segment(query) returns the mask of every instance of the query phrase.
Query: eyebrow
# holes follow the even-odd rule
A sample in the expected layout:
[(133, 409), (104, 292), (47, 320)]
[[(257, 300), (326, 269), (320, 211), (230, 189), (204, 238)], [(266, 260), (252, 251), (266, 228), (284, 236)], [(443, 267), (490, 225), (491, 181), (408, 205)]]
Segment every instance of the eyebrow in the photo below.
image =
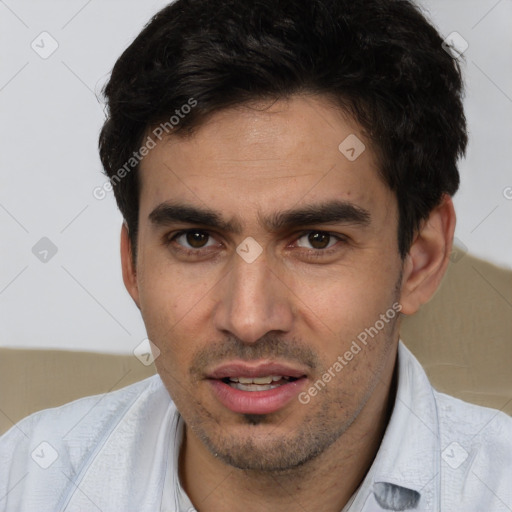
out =
[[(282, 212), (276, 213), (262, 219), (264, 224), (271, 230), (278, 231), (287, 228), (310, 225), (341, 223), (365, 226), (370, 224), (371, 216), (368, 210), (347, 201), (334, 200), (323, 203), (309, 205), (302, 208), (286, 210)], [(242, 234), (242, 224), (236, 220), (226, 221), (221, 214), (212, 210), (178, 203), (165, 202), (158, 205), (149, 215), (150, 222), (157, 226), (163, 226), (178, 222), (196, 225), (200, 225), (226, 232), (237, 234)]]

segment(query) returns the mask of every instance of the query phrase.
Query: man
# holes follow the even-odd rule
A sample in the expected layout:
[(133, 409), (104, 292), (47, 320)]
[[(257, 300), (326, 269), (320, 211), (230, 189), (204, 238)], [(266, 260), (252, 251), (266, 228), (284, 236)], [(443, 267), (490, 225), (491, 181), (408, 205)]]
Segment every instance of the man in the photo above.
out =
[[(413, 315), (435, 292), (447, 267), (456, 220), (451, 198), (458, 186), (457, 158), (464, 154), (467, 141), (458, 62), (443, 49), (441, 37), (410, 2), (403, 0), (273, 0), (245, 1), (179, 0), (158, 13), (117, 62), (105, 90), (109, 113), (100, 137), (100, 155), (125, 220), (120, 237), (125, 286), (140, 310), (153, 347), (158, 375), (98, 399), (87, 398), (27, 417), (0, 439), (0, 503), (6, 511), (258, 511), (319, 510), (324, 512), (401, 510), (486, 512), (512, 510), (512, 420), (503, 413), (463, 402), (433, 390), (418, 362), (399, 340), (400, 314)], [(34, 463), (30, 453), (40, 444), (56, 455), (45, 470)], [(465, 462), (448, 465), (440, 452), (450, 446), (450, 455)]]

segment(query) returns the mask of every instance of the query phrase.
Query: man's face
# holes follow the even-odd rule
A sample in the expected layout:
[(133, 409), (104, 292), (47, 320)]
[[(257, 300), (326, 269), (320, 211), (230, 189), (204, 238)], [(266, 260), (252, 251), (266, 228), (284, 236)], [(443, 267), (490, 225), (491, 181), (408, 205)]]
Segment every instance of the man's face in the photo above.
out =
[[(379, 390), (378, 382), (388, 377), (396, 354), (397, 319), (380, 320), (400, 298), (399, 285), (402, 263), (397, 250), (397, 207), (395, 197), (378, 175), (376, 158), (356, 123), (348, 120), (326, 98), (298, 97), (285, 101), (222, 111), (216, 114), (190, 138), (171, 137), (157, 144), (141, 164), (140, 216), (137, 255), (137, 289), (134, 297), (140, 307), (149, 338), (162, 351), (154, 364), (187, 425), (187, 435), (236, 468), (269, 470), (293, 468), (323, 452), (352, 425)], [(342, 152), (337, 146), (354, 133), (367, 147), (353, 162), (350, 147)], [(370, 327), (373, 336), (367, 335), (366, 345), (356, 338)], [(353, 359), (343, 356), (352, 349)], [(317, 383), (317, 392), (308, 392)]]

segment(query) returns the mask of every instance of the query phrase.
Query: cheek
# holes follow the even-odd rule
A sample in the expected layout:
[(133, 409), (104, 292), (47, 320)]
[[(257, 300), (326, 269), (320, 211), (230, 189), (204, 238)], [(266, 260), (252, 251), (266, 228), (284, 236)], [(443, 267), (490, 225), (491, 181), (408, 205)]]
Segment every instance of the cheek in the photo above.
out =
[(370, 261), (365, 262), (362, 258), (357, 265), (339, 265), (332, 269), (318, 271), (315, 275), (301, 276), (290, 283), (290, 289), (298, 299), (297, 303), (302, 317), (308, 323), (310, 328), (317, 330), (320, 328), (342, 340), (346, 340), (351, 336), (355, 336), (362, 330), (373, 325), (392, 305), (397, 299), (397, 283), (400, 273), (400, 267), (396, 262)]
[(194, 324), (193, 319), (199, 308), (197, 307), (200, 302), (199, 291), (193, 286), (184, 286), (179, 272), (174, 272), (170, 269), (163, 269), (146, 261), (145, 269), (139, 273), (139, 296), (141, 313), (149, 339), (156, 344), (160, 351), (160, 356), (155, 362), (156, 366), (163, 365), (170, 368), (174, 361), (183, 359), (190, 350), (190, 344), (183, 342), (183, 329), (190, 329)]
[(141, 312), (144, 319), (151, 327), (162, 326), (169, 328), (185, 320), (188, 316), (192, 317), (211, 286), (208, 281), (212, 278), (200, 273), (195, 265), (184, 269), (182, 265), (173, 264), (159, 251), (153, 251), (161, 253), (157, 258), (157, 254), (149, 255), (144, 258), (144, 263), (139, 266), (140, 270), (138, 278)]

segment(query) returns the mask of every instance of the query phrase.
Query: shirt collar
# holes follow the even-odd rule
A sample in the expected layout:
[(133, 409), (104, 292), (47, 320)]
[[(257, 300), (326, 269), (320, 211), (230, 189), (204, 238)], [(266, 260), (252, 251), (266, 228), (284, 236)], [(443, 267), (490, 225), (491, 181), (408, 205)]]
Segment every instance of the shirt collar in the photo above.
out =
[(398, 347), (397, 365), (398, 369), (396, 398), (391, 417), (373, 465), (373, 493), (378, 504), (385, 510), (403, 510), (409, 508), (416, 508), (421, 500), (421, 509), (429, 509), (437, 502), (438, 487), (437, 482), (440, 470), (440, 446), (439, 427), (436, 404), (432, 387), (421, 365), (400, 340)]

